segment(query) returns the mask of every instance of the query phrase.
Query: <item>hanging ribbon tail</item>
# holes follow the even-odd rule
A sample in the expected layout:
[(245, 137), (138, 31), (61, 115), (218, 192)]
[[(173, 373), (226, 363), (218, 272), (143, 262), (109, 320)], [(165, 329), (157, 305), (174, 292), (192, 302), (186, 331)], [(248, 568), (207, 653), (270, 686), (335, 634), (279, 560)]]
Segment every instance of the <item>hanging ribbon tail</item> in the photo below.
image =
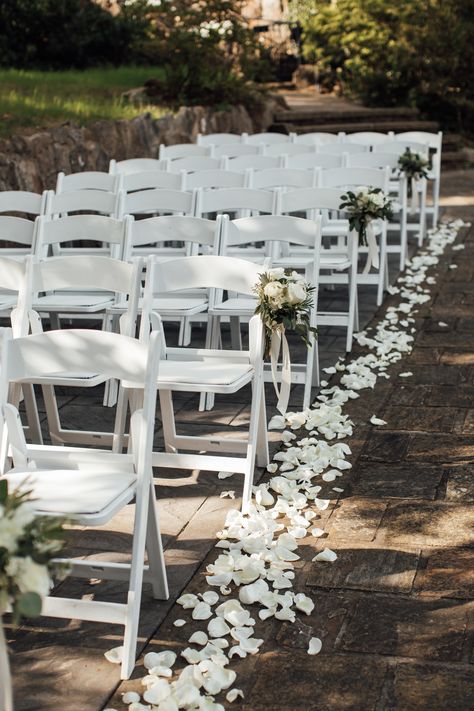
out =
[(419, 207), (418, 184), (416, 178), (412, 176), (411, 181), (411, 195), (410, 214), (413, 215), (418, 211)]
[[(274, 331), (271, 338), (270, 351), (271, 368), (273, 384), (278, 400), (276, 407), (281, 414), (285, 415), (288, 407), (291, 385), (291, 366), (288, 342), (285, 333), (280, 331)], [(278, 385), (278, 362), (281, 349), (282, 351), (281, 386)]]
[(375, 233), (372, 222), (369, 222), (366, 229), (366, 237), (368, 249), (367, 260), (363, 270), (363, 274), (368, 274), (372, 266), (376, 269), (380, 268), (379, 267), (379, 252), (376, 238)]

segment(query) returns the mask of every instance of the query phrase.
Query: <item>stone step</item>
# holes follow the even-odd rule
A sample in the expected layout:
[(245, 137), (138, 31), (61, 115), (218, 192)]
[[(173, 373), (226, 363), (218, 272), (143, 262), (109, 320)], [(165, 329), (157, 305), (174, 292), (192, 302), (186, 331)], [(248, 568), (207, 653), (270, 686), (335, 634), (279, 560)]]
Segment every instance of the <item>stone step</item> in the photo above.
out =
[(439, 126), (437, 122), (420, 120), (414, 121), (400, 121), (393, 118), (382, 122), (377, 121), (373, 122), (365, 121), (360, 123), (354, 122), (342, 122), (340, 115), (338, 122), (330, 123), (314, 123), (302, 125), (294, 122), (282, 124), (276, 121), (273, 125), (273, 130), (282, 130), (284, 127), (286, 133), (294, 132), (298, 134), (303, 134), (313, 132), (319, 132), (336, 133), (343, 131), (349, 134), (353, 132), (364, 131), (379, 131), (386, 132), (391, 130), (395, 132), (414, 131), (426, 131), (435, 132), (439, 130)]
[(293, 109), (278, 111), (275, 114), (274, 119), (276, 123), (308, 124), (315, 125), (328, 123), (363, 122), (380, 122), (397, 120), (416, 120), (419, 115), (418, 110), (410, 107), (385, 108), (377, 109), (362, 107), (355, 105), (352, 111), (343, 110), (333, 111), (329, 110), (299, 109)]
[(442, 167), (446, 169), (462, 169), (470, 166), (470, 162), (466, 154), (463, 150), (458, 150), (454, 151), (444, 151), (442, 155)]

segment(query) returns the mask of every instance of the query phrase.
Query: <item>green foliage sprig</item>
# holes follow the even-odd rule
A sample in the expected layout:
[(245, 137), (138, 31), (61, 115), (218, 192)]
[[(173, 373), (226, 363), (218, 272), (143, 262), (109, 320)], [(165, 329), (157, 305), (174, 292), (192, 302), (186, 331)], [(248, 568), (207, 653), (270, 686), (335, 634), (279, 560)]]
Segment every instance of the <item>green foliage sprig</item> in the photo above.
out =
[(344, 210), (348, 213), (349, 225), (351, 230), (355, 230), (359, 236), (359, 243), (367, 246), (367, 227), (370, 221), (374, 219), (379, 219), (390, 220), (393, 214), (391, 201), (380, 188), (374, 188), (362, 186), (356, 192), (348, 191), (341, 196), (341, 202), (339, 209)]
[(30, 491), (8, 490), (8, 482), (4, 478), (0, 482), (0, 616), (8, 607), (12, 610), (14, 624), (18, 623), (22, 616), (36, 616), (41, 613), (42, 599), (49, 591), (52, 586), (51, 575), (51, 561), (61, 550), (64, 544), (63, 520), (56, 517), (36, 516)]
[(265, 329), (265, 356), (267, 357), (270, 353), (272, 335), (276, 331), (283, 332), (287, 330), (293, 330), (308, 347), (312, 347), (312, 337), (317, 337), (317, 328), (310, 325), (310, 311), (313, 305), (313, 297), (316, 287), (309, 285), (301, 275), (289, 269), (275, 268), (260, 275), (260, 280), (254, 288), (258, 298), (258, 304), (254, 312), (260, 315)]
[(408, 180), (414, 179), (419, 180), (428, 176), (428, 172), (431, 166), (429, 159), (415, 152), (413, 152), (407, 147), (404, 153), (399, 157), (398, 164), (400, 171), (404, 173)]

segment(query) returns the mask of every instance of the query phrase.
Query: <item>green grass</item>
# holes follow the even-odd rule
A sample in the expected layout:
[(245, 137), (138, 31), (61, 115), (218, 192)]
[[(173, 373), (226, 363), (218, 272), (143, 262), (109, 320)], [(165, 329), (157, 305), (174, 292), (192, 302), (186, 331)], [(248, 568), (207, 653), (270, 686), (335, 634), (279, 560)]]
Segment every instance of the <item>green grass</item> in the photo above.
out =
[(160, 69), (155, 67), (122, 67), (85, 70), (83, 71), (71, 70), (58, 72), (46, 71), (0, 70), (0, 136), (4, 137), (25, 129), (56, 125), (69, 120), (82, 126), (97, 119), (130, 119), (148, 110), (157, 118), (165, 112), (163, 108), (151, 105), (139, 107), (128, 105), (121, 101), (121, 94), (129, 89), (140, 87), (147, 79), (161, 75)]

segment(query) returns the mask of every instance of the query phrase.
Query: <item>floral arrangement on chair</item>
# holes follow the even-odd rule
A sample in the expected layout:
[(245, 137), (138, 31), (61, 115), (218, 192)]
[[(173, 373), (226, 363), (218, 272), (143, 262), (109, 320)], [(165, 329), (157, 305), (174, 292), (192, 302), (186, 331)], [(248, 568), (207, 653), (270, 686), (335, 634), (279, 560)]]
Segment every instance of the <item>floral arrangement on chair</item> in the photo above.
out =
[(411, 198), (411, 213), (415, 212), (418, 208), (417, 201), (417, 191), (416, 182), (422, 179), (428, 177), (428, 172), (431, 167), (431, 163), (428, 158), (418, 153), (413, 152), (407, 147), (405, 151), (399, 158), (398, 163), (400, 172), (404, 174), (407, 180), (407, 187), (408, 197)]
[(40, 615), (42, 607), (42, 600), (49, 592), (52, 586), (51, 567), (51, 559), (59, 553), (63, 546), (63, 521), (54, 517), (40, 517), (35, 515), (34, 504), (29, 491), (14, 490), (9, 493), (7, 480), (3, 478), (0, 482), (0, 675), (3, 687), (0, 691), (0, 707), (9, 711), (12, 707), (11, 688), (7, 653), (1, 620), (1, 616), (7, 611), (11, 611), (14, 624), (18, 624), (22, 616), (32, 617)]
[(362, 186), (357, 188), (355, 192), (349, 190), (341, 196), (341, 202), (339, 209), (347, 211), (350, 229), (358, 233), (359, 243), (368, 247), (369, 251), (367, 262), (363, 273), (367, 273), (372, 265), (377, 269), (379, 265), (378, 250), (372, 222), (377, 219), (390, 220), (393, 215), (391, 199), (379, 188)]
[[(316, 288), (308, 283), (302, 275), (290, 269), (274, 268), (260, 275), (260, 279), (254, 289), (259, 301), (255, 311), (261, 318), (264, 325), (265, 337), (265, 357), (270, 356), (274, 386), (278, 397), (277, 407), (282, 413), (286, 411), (289, 398), (289, 390), (291, 382), (291, 370), (288, 344), (285, 334), (285, 330), (292, 330), (300, 337), (307, 347), (312, 347), (312, 339), (317, 336), (317, 328), (311, 325), (310, 318), (310, 312), (313, 305), (313, 293)], [(282, 371), (282, 388), (278, 389), (276, 374), (278, 361), (281, 347), (283, 352)]]

